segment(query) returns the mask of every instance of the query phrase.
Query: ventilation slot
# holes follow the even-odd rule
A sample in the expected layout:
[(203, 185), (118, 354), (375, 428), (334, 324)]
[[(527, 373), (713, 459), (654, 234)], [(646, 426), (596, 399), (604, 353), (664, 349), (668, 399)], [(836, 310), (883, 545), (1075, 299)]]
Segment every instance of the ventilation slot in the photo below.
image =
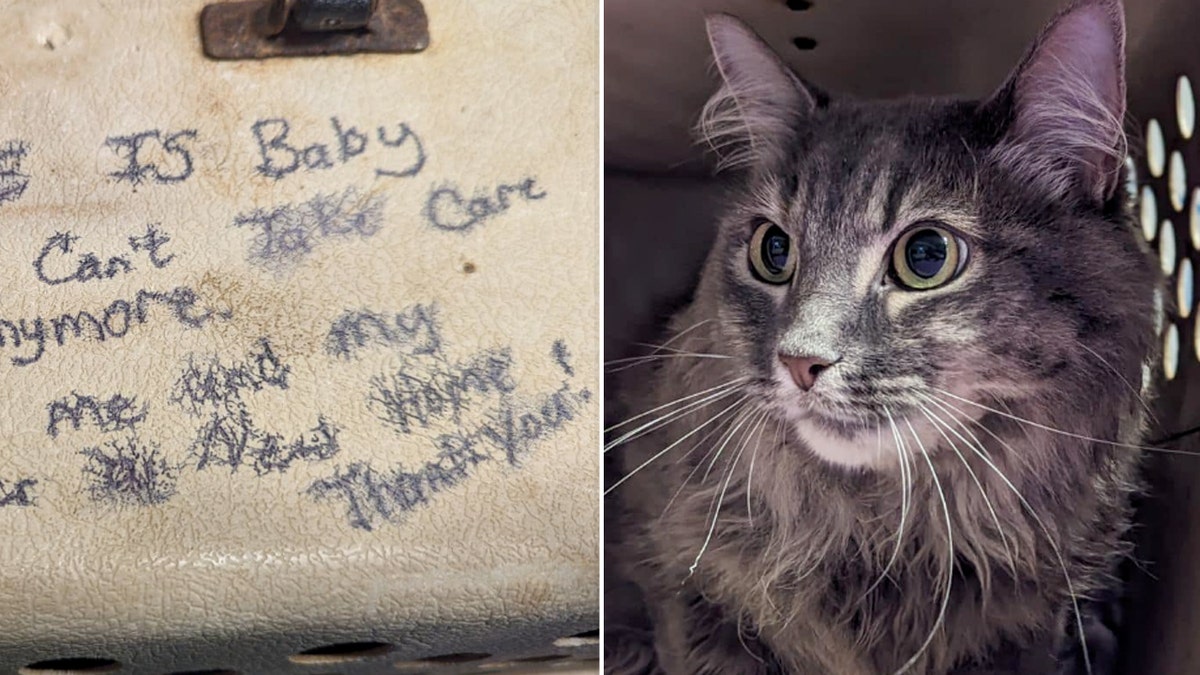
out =
[(378, 642), (352, 642), (332, 644), (310, 649), (289, 657), (290, 662), (301, 664), (326, 664), (355, 662), (387, 654), (393, 649), (390, 644)]
[(40, 661), (26, 666), (18, 671), (19, 675), (78, 675), (113, 672), (120, 669), (121, 664), (114, 660), (102, 658), (76, 657)]

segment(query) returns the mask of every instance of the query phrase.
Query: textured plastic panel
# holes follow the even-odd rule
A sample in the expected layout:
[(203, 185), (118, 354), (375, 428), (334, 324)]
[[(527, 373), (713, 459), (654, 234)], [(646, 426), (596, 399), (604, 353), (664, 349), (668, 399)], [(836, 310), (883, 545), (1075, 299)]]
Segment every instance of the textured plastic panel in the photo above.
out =
[(562, 2), (426, 0), (434, 43), (423, 53), (217, 63), (201, 53), (198, 16), (205, 1), (9, 0), (0, 6), (0, 224), (3, 228), (0, 345), (0, 668), (142, 674), (221, 669), (249, 673), (482, 672), (488, 669), (595, 669), (597, 614), (597, 229), (598, 5), (592, 0)]

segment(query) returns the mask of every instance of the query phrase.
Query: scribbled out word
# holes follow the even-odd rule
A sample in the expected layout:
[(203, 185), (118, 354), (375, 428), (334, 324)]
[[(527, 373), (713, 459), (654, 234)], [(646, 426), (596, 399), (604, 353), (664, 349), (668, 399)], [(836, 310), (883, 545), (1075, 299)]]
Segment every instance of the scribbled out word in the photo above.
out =
[(233, 227), (250, 228), (255, 231), (247, 256), (249, 261), (271, 268), (280, 269), (299, 262), (307, 256), (322, 242), (328, 239), (354, 237), (365, 239), (374, 236), (382, 227), (384, 199), (377, 195), (361, 195), (352, 187), (339, 194), (319, 194), (305, 202), (284, 204), (265, 209), (257, 209), (237, 215), (233, 223)]
[(226, 466), (233, 472), (248, 465), (260, 476), (273, 472), (282, 473), (298, 461), (313, 462), (332, 458), (339, 452), (338, 427), (320, 416), (314, 428), (292, 440), (260, 428), (245, 402), (246, 395), (267, 389), (288, 390), (290, 369), (275, 353), (269, 341), (264, 338), (259, 340), (244, 361), (226, 365), (214, 358), (198, 360), (192, 357), (174, 387), (170, 400), (192, 415), (203, 419), (190, 446), (189, 453), (198, 471), (214, 466)]
[(28, 187), (31, 176), (22, 169), (23, 160), (28, 156), (29, 147), (26, 142), (14, 139), (0, 142), (0, 204), (7, 202), (14, 202), (21, 198)]
[(439, 352), (441, 345), (440, 329), (436, 317), (436, 306), (417, 304), (393, 314), (386, 314), (365, 310), (354, 311), (348, 310), (334, 320), (326, 339), (326, 350), (330, 355), (349, 359), (359, 350), (371, 345), (379, 345), (407, 348), (413, 355), (425, 355)]
[(195, 290), (185, 287), (178, 287), (168, 292), (139, 290), (131, 300), (118, 299), (97, 312), (81, 311), (74, 314), (68, 313), (57, 316), (14, 319), (0, 318), (0, 349), (26, 350), (23, 354), (12, 356), (10, 361), (16, 366), (28, 366), (41, 360), (51, 346), (63, 347), (71, 339), (88, 339), (101, 342), (124, 338), (133, 327), (145, 324), (151, 316), (151, 309), (156, 306), (165, 307), (176, 321), (188, 328), (200, 328), (217, 319), (228, 319), (231, 315), (202, 308)]
[(10, 483), (0, 479), (0, 508), (8, 506), (21, 507), (35, 506), (35, 501), (29, 490), (37, 485), (38, 481), (30, 478), (23, 478)]
[(60, 426), (66, 426), (71, 430), (78, 430), (88, 423), (103, 432), (132, 431), (147, 418), (149, 408), (147, 404), (139, 404), (136, 397), (127, 397), (121, 394), (115, 394), (107, 398), (102, 398), (73, 392), (69, 395), (47, 404), (48, 417), (47, 434), (53, 438), (57, 437), (60, 432)]
[(260, 476), (270, 473), (283, 473), (298, 461), (315, 462), (333, 458), (340, 450), (337, 436), (339, 429), (322, 417), (318, 419), (317, 424), (306, 434), (291, 440), (259, 428), (243, 403), (236, 401), (212, 412), (200, 428), (190, 447), (190, 456), (196, 460), (196, 470), (202, 470), (212, 466), (226, 466), (233, 473), (243, 466), (249, 466)]
[(140, 442), (135, 435), (127, 439), (107, 441), (103, 445), (86, 448), (80, 452), (88, 460), (83, 469), (89, 494), (94, 501), (123, 505), (148, 506), (165, 503), (175, 494), (180, 465), (168, 461), (158, 444)]
[(455, 185), (447, 185), (433, 189), (430, 193), (426, 202), (425, 215), (430, 224), (439, 229), (453, 231), (467, 232), (487, 220), (508, 211), (512, 206), (515, 198), (525, 201), (536, 201), (546, 197), (547, 193), (538, 189), (535, 178), (527, 178), (516, 184), (503, 184), (496, 187), (493, 192), (476, 192), (472, 198), (466, 198)]
[(408, 434), (419, 428), (427, 428), (435, 422), (448, 419), (457, 422), (465, 409), (481, 398), (499, 396), (513, 391), (517, 387), (510, 371), (513, 361), (509, 350), (487, 350), (461, 362), (451, 363), (442, 359), (408, 360), (392, 374), (372, 377), (368, 406), (380, 419), (401, 434)]
[[(278, 180), (301, 170), (323, 170), (346, 164), (365, 153), (372, 143), (371, 137), (354, 126), (344, 125), (338, 117), (330, 117), (333, 135), (332, 143), (313, 143), (302, 147), (290, 141), (291, 125), (285, 117), (257, 120), (251, 128), (257, 142), (261, 161), (255, 168), (262, 175)], [(420, 137), (405, 123), (399, 123), (393, 131), (382, 125), (376, 128), (375, 140), (389, 151), (388, 168), (376, 168), (375, 172), (378, 177), (408, 177), (418, 175), (426, 163), (426, 153)]]
[(127, 237), (128, 248), (133, 252), (104, 258), (92, 252), (76, 254), (75, 245), (80, 238), (68, 232), (53, 234), (46, 242), (33, 264), (38, 280), (49, 285), (110, 279), (133, 271), (135, 267), (133, 259), (136, 254), (143, 254), (154, 269), (161, 269), (173, 262), (174, 254), (163, 254), (162, 247), (171, 241), (171, 237), (159, 229), (156, 223), (147, 225), (145, 233)]
[(218, 410), (228, 403), (241, 401), (243, 392), (258, 391), (269, 387), (284, 390), (289, 386), (290, 367), (283, 363), (276, 355), (268, 339), (261, 338), (249, 353), (246, 361), (230, 364), (223, 364), (214, 358), (208, 359), (189, 358), (189, 362), (173, 387), (170, 400), (193, 415), (199, 415), (206, 409)]

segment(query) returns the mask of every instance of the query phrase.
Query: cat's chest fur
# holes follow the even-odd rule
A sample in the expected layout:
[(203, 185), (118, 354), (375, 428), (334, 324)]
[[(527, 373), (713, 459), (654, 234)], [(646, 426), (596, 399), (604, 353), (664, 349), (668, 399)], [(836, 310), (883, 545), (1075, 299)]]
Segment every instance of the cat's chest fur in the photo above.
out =
[[(817, 459), (799, 436), (769, 415), (746, 414), (739, 429), (735, 409), (728, 424), (702, 443), (703, 430), (644, 468), (618, 490), (628, 527), (644, 540), (631, 554), (636, 581), (655, 599), (692, 593), (765, 645), (791, 671), (892, 673), (916, 656), (915, 672), (942, 672), (970, 657), (984, 658), (1001, 644), (1022, 644), (1062, 630), (1071, 608), (1071, 599), (1107, 584), (1127, 518), (1126, 496), (1133, 462), (1084, 444), (984, 420), (971, 437), (982, 452), (938, 450), (909, 458), (905, 471), (848, 471)], [(644, 410), (724, 381), (719, 367), (678, 361), (659, 370), (650, 398), (636, 404)], [(701, 426), (737, 398), (707, 406), (629, 444), (622, 459), (626, 474)], [(1024, 448), (1030, 457), (1087, 456), (1088, 471), (1063, 471), (1063, 481), (1048, 482), (1047, 468), (1012, 455)]]

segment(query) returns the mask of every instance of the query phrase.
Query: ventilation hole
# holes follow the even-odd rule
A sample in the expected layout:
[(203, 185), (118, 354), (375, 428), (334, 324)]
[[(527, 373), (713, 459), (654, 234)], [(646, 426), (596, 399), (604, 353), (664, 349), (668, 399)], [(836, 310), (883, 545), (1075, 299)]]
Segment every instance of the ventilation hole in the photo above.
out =
[(18, 671), (19, 675), (25, 675), (55, 673), (62, 675), (68, 675), (100, 673), (116, 671), (122, 666), (115, 660), (100, 658), (79, 657), (47, 660), (34, 663), (28, 665)]
[(358, 661), (386, 654), (393, 650), (392, 646), (386, 643), (376, 642), (353, 642), (332, 644), (306, 650), (298, 654), (288, 657), (293, 663), (302, 664), (321, 664), (340, 663)]
[(786, 4), (789, 9), (795, 11), (806, 11), (812, 8), (813, 3), (807, 0), (787, 0)]
[(443, 655), (429, 657), (419, 660), (423, 663), (451, 664), (458, 663), (465, 663), (483, 660), (491, 657), (491, 654), (485, 653), (452, 653)]
[(1167, 381), (1174, 380), (1177, 374), (1179, 354), (1179, 333), (1177, 327), (1172, 323), (1167, 329), (1163, 349), (1163, 372)]
[(1193, 335), (1193, 347), (1197, 360), (1200, 360), (1200, 313), (1197, 313), (1195, 321), (1195, 325)]
[(1160, 263), (1164, 274), (1169, 276), (1173, 274), (1175, 270), (1177, 255), (1175, 234), (1173, 224), (1168, 220), (1164, 220), (1161, 225), (1158, 240), (1158, 246), (1160, 257)]
[(1195, 130), (1196, 112), (1194, 94), (1190, 80), (1187, 76), (1183, 75), (1179, 79), (1177, 84), (1176, 105), (1177, 119), (1181, 135), (1185, 140), (1191, 138)]
[(1136, 203), (1138, 195), (1138, 176), (1135, 162), (1131, 156), (1127, 156), (1125, 161), (1126, 167), (1126, 186), (1131, 203)]
[(808, 37), (794, 37), (792, 40), (793, 45), (798, 49), (804, 51), (814, 50), (817, 46), (817, 42), (814, 38)]
[(1185, 257), (1180, 264), (1177, 279), (1176, 297), (1179, 316), (1186, 319), (1191, 315), (1195, 300), (1194, 289), (1194, 272), (1191, 260)]
[(546, 655), (514, 659), (514, 661), (522, 663), (534, 663), (558, 661), (569, 658), (569, 655), (555, 654), (553, 655)]
[(567, 637), (557, 639), (553, 642), (553, 646), (562, 649), (575, 649), (589, 647), (594, 647), (599, 645), (599, 638), (583, 638)]
[(1157, 232), (1158, 216), (1156, 199), (1152, 189), (1148, 186), (1144, 186), (1142, 189), (1140, 205), (1140, 218), (1143, 234), (1147, 241), (1152, 241), (1155, 237)]
[(1147, 163), (1150, 174), (1157, 178), (1162, 176), (1165, 170), (1166, 154), (1164, 137), (1160, 123), (1155, 119), (1151, 119), (1148, 124), (1146, 133), (1147, 155)]
[(1168, 184), (1170, 202), (1175, 210), (1181, 213), (1186, 205), (1187, 194), (1186, 170), (1181, 152), (1176, 151), (1171, 154), (1169, 165)]
[(1165, 326), (1165, 301), (1164, 294), (1160, 289), (1156, 289), (1153, 295), (1153, 316), (1156, 335), (1161, 336)]
[(1191, 243), (1194, 250), (1200, 250), (1200, 188), (1195, 188), (1192, 194), (1192, 205), (1189, 218), (1189, 226)]
[(571, 636), (557, 639), (553, 642), (553, 646), (566, 649), (586, 647), (599, 645), (599, 629), (593, 629), (575, 634)]

